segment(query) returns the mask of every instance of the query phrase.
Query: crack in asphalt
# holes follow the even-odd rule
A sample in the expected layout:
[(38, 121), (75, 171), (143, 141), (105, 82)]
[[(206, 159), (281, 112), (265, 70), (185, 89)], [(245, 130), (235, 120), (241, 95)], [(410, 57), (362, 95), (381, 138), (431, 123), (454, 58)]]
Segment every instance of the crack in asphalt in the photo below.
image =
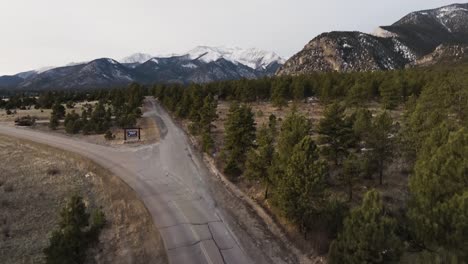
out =
[(212, 221), (201, 223), (180, 223), (173, 225), (158, 227), (159, 230), (170, 228), (182, 225), (186, 225), (199, 226), (207, 225), (209, 229), (209, 223), (219, 223), (223, 222), (220, 220), (216, 220), (218, 221)]

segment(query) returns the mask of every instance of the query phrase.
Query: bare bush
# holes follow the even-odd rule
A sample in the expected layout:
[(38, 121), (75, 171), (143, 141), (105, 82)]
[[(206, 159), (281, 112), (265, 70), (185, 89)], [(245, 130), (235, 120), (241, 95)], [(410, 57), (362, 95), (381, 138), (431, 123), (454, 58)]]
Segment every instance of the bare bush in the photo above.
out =
[(4, 190), (6, 192), (13, 192), (14, 189), (12, 184), (7, 184), (9, 185), (5, 185)]
[(47, 170), (47, 174), (51, 176), (57, 175), (60, 174), (60, 170), (56, 168), (50, 168)]

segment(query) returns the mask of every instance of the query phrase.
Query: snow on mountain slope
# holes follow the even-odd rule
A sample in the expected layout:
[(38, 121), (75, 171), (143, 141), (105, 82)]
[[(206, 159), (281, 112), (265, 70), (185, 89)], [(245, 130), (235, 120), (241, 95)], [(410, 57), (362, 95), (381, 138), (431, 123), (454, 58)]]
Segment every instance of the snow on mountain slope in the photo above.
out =
[(192, 59), (199, 59), (207, 63), (211, 62), (216, 61), (222, 58), (237, 64), (238, 63), (245, 65), (253, 69), (265, 69), (269, 65), (276, 62), (276, 63), (283, 64), (285, 60), (273, 52), (264, 51), (259, 49), (253, 48), (248, 49), (221, 47), (217, 47), (199, 46), (186, 53)]
[(149, 54), (143, 53), (136, 53), (126, 57), (119, 60), (120, 63), (143, 63), (151, 59), (153, 56)]

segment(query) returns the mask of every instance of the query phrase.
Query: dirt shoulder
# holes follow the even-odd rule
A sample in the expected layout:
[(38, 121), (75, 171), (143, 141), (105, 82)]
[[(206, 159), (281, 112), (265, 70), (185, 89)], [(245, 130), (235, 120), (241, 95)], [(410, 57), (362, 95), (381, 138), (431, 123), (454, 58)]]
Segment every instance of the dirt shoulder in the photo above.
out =
[(162, 241), (149, 213), (133, 191), (117, 177), (83, 157), (43, 145), (0, 135), (0, 217), (0, 258), (2, 263), (44, 263), (42, 251), (47, 245), (50, 233), (56, 226), (59, 211), (72, 194), (77, 194), (82, 196), (90, 209), (99, 208), (105, 213), (108, 223), (100, 236), (100, 243), (91, 250), (87, 263), (167, 263), (167, 259)]

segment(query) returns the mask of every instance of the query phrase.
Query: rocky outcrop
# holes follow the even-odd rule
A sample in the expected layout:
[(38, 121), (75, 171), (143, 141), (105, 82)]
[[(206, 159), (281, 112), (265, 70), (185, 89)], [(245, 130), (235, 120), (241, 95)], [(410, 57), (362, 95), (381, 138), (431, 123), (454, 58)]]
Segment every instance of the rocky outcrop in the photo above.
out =
[[(329, 72), (333, 71), (342, 72), (388, 70), (404, 68), (408, 65), (422, 66), (427, 64), (422, 61), (441, 61), (459, 58), (455, 55), (463, 52), (463, 46), (468, 43), (468, 4), (456, 4), (445, 7), (429, 10), (414, 12), (404, 17), (392, 25), (379, 27), (372, 35), (359, 32), (333, 32), (321, 34), (306, 45), (304, 49), (289, 59), (278, 71), (277, 75), (290, 75), (305, 74), (313, 72)], [(453, 48), (448, 49), (444, 48), (434, 51), (440, 45)], [(431, 55), (435, 58), (430, 59)]]
[(409, 65), (407, 67), (421, 67), (430, 66), (438, 64), (448, 64), (457, 63), (463, 61), (468, 61), (468, 45), (441, 45), (435, 49), (435, 51), (418, 59)]
[(382, 38), (371, 35), (358, 32), (332, 32), (323, 34), (314, 39), (305, 46), (303, 50), (288, 60), (278, 72), (278, 74), (295, 75), (319, 71), (324, 72), (336, 71), (341, 72), (364, 71), (387, 70), (400, 68), (407, 64), (413, 56), (411, 51), (401, 43), (392, 39)]

